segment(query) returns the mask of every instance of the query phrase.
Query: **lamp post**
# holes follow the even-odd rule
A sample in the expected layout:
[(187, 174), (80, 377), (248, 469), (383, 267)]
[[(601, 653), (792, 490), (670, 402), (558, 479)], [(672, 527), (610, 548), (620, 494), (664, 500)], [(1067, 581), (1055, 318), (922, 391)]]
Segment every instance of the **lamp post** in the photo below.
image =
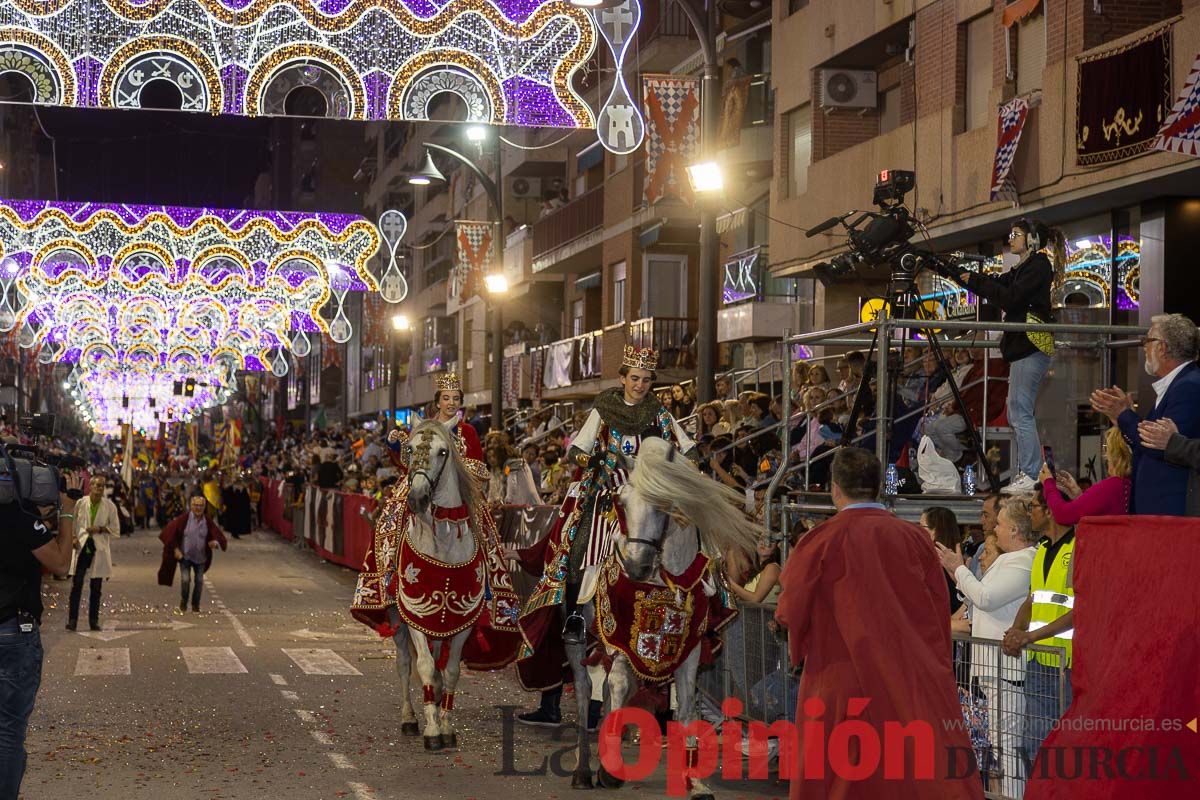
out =
[(410, 330), (410, 322), (406, 315), (399, 313), (391, 317), (392, 327), (389, 338), (391, 344), (390, 355), (389, 408), (388, 415), (392, 422), (392, 427), (396, 426), (397, 390), (399, 370), (400, 333)]
[[(494, 267), (496, 274), (486, 276), (489, 294), (494, 296), (492, 328), (493, 339), (492, 356), (492, 430), (503, 430), (503, 318), (499, 298), (507, 289), (507, 280), (501, 286), (502, 272), (504, 224), (503, 197), (498, 185), (498, 180), (501, 173), (499, 136), (495, 136), (493, 153), (497, 180), (493, 179), (468, 157), (450, 148), (431, 142), (425, 144), (426, 151), (422, 169), (408, 178), (410, 183), (416, 185), (425, 185), (445, 179), (432, 160), (430, 150), (446, 155), (458, 161), (478, 178), (495, 212), (498, 229), (494, 238)], [(472, 126), (467, 129), (467, 137), (482, 147), (488, 131), (482, 126)]]

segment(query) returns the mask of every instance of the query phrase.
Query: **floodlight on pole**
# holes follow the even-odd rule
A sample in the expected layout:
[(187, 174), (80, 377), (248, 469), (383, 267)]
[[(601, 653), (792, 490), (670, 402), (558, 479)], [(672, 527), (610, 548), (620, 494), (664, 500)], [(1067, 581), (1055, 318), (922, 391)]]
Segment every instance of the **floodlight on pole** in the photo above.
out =
[(488, 132), (485, 126), (479, 125), (471, 125), (466, 128), (465, 135), (469, 141), (478, 143), (485, 141), (488, 137)]
[(445, 182), (445, 177), (436, 166), (430, 153), (426, 149), (424, 161), (420, 169), (409, 177), (409, 183), (413, 185), (427, 185), (437, 182)]
[(399, 313), (392, 316), (391, 320), (393, 329), (398, 332), (402, 331), (406, 331), (410, 329), (410, 322), (408, 317), (404, 314), (399, 314)]
[(507, 278), (503, 273), (493, 273), (485, 276), (485, 283), (488, 293), (492, 295), (497, 296), (507, 293), (509, 286)]
[(687, 170), (693, 190), (698, 193), (712, 193), (721, 191), (723, 187), (723, 175), (720, 165), (714, 161), (708, 161), (687, 166)]

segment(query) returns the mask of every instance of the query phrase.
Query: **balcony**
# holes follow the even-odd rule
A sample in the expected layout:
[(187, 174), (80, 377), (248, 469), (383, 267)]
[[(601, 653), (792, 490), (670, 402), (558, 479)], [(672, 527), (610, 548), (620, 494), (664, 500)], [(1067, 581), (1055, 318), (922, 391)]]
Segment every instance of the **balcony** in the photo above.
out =
[[(575, 265), (572, 257), (582, 255), (588, 248), (599, 245), (602, 238), (604, 218), (604, 187), (600, 186), (587, 192), (532, 225), (532, 244), (533, 272), (540, 272), (552, 266), (559, 265), (567, 269)], [(571, 263), (562, 263), (571, 258)]]
[(637, 348), (651, 347), (659, 352), (659, 377), (681, 378), (682, 374), (695, 369), (695, 357), (691, 346), (694, 341), (696, 332), (696, 320), (691, 318), (649, 317), (632, 322), (627, 327), (622, 324), (606, 328), (604, 332), (604, 378), (617, 378), (625, 345), (631, 345)]
[(679, 62), (697, 50), (695, 34), (685, 14), (675, 0), (645, 0), (642, 6), (642, 17), (636, 36), (640, 68), (645, 72), (671, 71)]
[(587, 381), (601, 379), (603, 371), (603, 331), (594, 331), (534, 349), (530, 354), (531, 378), (543, 391), (566, 389)]

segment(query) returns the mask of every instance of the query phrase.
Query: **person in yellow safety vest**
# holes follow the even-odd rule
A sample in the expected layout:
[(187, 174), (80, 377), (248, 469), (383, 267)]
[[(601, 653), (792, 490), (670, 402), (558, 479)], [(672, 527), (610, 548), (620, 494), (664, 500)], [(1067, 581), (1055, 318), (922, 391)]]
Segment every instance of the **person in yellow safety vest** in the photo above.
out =
[(1072, 699), (1071, 678), (1074, 594), (1073, 573), (1074, 528), (1056, 524), (1046, 505), (1041, 486), (1037, 485), (1030, 508), (1034, 530), (1044, 535), (1036, 551), (1030, 577), (1031, 591), (1016, 616), (1013, 625), (1005, 634), (1001, 647), (1008, 656), (1018, 656), (1027, 645), (1033, 644), (1064, 649), (1063, 657), (1054, 652), (1031, 652), (1026, 654), (1027, 661), (1024, 679), (1025, 709), (1023, 752), (1018, 754), (1017, 762), (1026, 766), (1028, 777), (1042, 743), (1055, 723), (1070, 704)]

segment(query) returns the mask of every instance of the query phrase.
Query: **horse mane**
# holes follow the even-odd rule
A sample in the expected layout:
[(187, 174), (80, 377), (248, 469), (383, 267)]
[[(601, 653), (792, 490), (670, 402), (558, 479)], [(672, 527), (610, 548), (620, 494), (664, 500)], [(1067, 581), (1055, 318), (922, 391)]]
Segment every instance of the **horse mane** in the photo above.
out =
[(689, 460), (675, 452), (673, 444), (659, 438), (647, 438), (642, 442), (629, 483), (649, 504), (664, 510), (679, 509), (697, 528), (709, 554), (723, 554), (728, 547), (752, 553), (762, 531), (758, 523), (753, 522), (742, 512), (743, 496), (731, 488), (704, 475)]
[(414, 441), (427, 430), (433, 433), (436, 438), (440, 438), (447, 447), (450, 460), (448, 467), (454, 471), (458, 482), (460, 495), (463, 502), (474, 514), (481, 508), (482, 497), (474, 479), (467, 470), (463, 459), (460, 455), (451, 433), (442, 423), (434, 419), (430, 419), (421, 423), (414, 428), (409, 441)]

